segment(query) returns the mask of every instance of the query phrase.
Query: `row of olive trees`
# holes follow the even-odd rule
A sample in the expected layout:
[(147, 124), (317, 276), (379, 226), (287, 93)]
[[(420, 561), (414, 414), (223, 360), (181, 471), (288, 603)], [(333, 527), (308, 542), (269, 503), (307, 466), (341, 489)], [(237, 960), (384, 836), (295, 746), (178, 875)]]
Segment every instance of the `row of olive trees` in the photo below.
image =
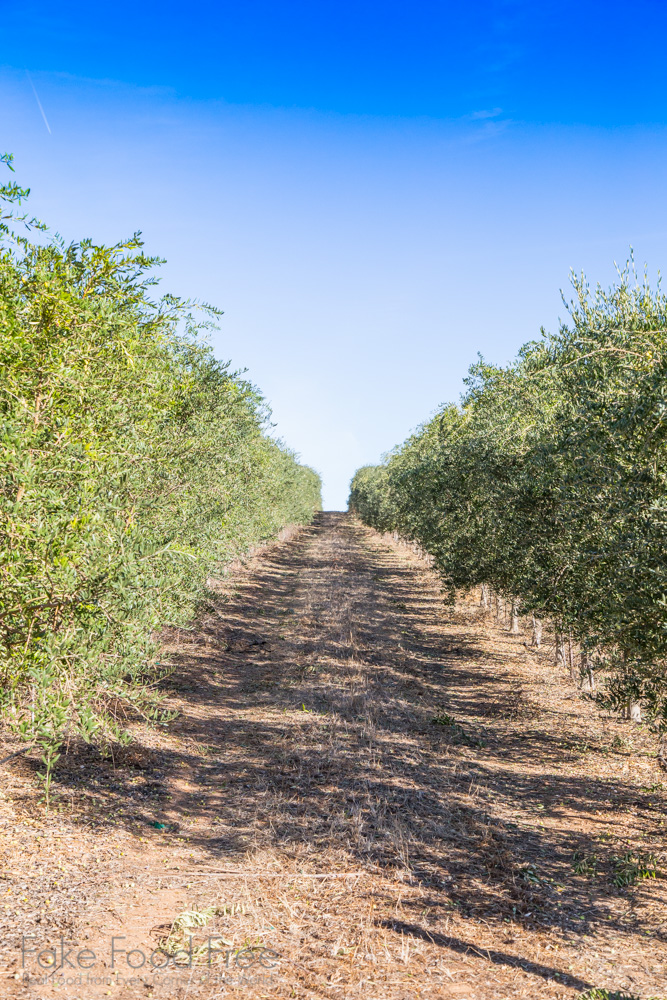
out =
[(88, 740), (118, 738), (127, 709), (154, 714), (151, 692), (157, 676), (155, 635), (160, 626), (187, 622), (204, 595), (206, 575), (289, 523), (307, 523), (320, 506), (320, 478), (268, 433), (268, 412), (257, 390), (213, 356), (187, 303), (173, 297), (150, 298), (154, 260), (144, 257), (138, 237), (118, 246), (68, 245), (44, 232), (36, 239), (16, 234), (15, 204), (27, 192), (8, 184), (0, 192), (7, 207), (1, 224), (0, 269), (0, 688), (4, 713), (25, 738), (43, 744), (52, 761), (65, 734), (76, 730)]
[(611, 290), (589, 289), (583, 278), (573, 280), (575, 297), (568, 305), (569, 321), (557, 331), (523, 347), (514, 363), (499, 368), (480, 362), (471, 369), (462, 406), (448, 406), (378, 466), (360, 469), (353, 480), (350, 505), (366, 523), (416, 541), (431, 555), (451, 590), (481, 585), (484, 600), (492, 587), (515, 610), (552, 623), (561, 660), (565, 636), (577, 650), (581, 671), (597, 689), (601, 702), (636, 713), (639, 705), (667, 727), (667, 298), (628, 267)]

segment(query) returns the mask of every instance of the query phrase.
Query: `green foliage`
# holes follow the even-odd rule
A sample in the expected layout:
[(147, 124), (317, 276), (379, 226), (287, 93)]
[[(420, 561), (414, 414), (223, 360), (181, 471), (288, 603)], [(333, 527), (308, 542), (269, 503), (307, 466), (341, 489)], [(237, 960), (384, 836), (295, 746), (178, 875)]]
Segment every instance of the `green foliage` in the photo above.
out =
[(433, 724), (450, 727), (455, 727), (459, 725), (455, 719), (450, 715), (444, 712), (437, 715), (431, 720)]
[(596, 854), (588, 855), (582, 855), (578, 852), (574, 852), (572, 863), (575, 874), (592, 877), (598, 876), (598, 858)]
[[(642, 1000), (637, 994), (631, 994), (624, 991), (612, 991), (605, 989), (593, 988), (584, 992), (577, 997), (577, 1000)], [(647, 1000), (659, 1000), (659, 998), (647, 998)]]
[(630, 993), (624, 990), (610, 990), (603, 988), (593, 988), (579, 995), (575, 1000), (666, 1000), (666, 998), (651, 995), (642, 999), (638, 994)]
[(658, 876), (657, 859), (653, 854), (636, 854), (632, 852), (627, 852), (623, 855), (614, 859), (614, 884), (620, 888), (635, 884), (639, 881), (649, 878), (654, 879)]
[(431, 553), (450, 591), (486, 584), (525, 611), (550, 620), (558, 633), (570, 634), (585, 654), (587, 670), (601, 672), (606, 680), (597, 697), (611, 708), (639, 701), (652, 718), (667, 726), (667, 564), (664, 539), (667, 528), (667, 297), (636, 276), (631, 263), (610, 290), (590, 290), (583, 278), (573, 278), (574, 300), (568, 304), (570, 320), (555, 333), (523, 346), (515, 362), (501, 369), (479, 360), (471, 369), (462, 406), (447, 406), (377, 467), (361, 468), (352, 482), (350, 507), (367, 523), (383, 531), (395, 531)]
[(523, 881), (533, 885), (538, 885), (542, 884), (542, 880), (535, 865), (533, 864), (529, 864), (522, 867), (517, 870), (517, 874)]
[[(45, 234), (37, 244), (13, 232), (5, 220), (0, 247), (0, 671), (2, 708), (16, 730), (43, 749), (46, 796), (57, 746), (70, 731), (97, 741), (121, 738), (127, 713), (157, 718), (154, 689), (165, 669), (156, 663), (156, 637), (161, 626), (186, 623), (206, 593), (206, 577), (254, 545), (275, 535), (286, 523), (307, 523), (320, 505), (319, 477), (267, 432), (269, 412), (257, 390), (216, 358), (201, 335), (218, 311), (204, 306), (204, 322), (195, 320), (191, 304), (169, 295), (154, 300), (149, 294), (155, 260), (143, 254), (139, 237), (109, 248), (86, 241), (71, 246)], [(0, 190), (5, 203), (16, 203), (28, 192), (12, 184)]]

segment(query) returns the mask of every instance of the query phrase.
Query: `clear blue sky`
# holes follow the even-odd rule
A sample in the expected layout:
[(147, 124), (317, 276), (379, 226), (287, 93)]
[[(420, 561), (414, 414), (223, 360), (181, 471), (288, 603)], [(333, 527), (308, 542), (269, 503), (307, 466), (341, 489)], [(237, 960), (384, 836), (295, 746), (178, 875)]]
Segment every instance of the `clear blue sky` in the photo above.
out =
[[(246, 368), (272, 404), (278, 432), (324, 475), (326, 508), (344, 508), (350, 476), (358, 465), (376, 460), (445, 401), (458, 399), (464, 374), (478, 351), (499, 362), (563, 313), (559, 295), (571, 266), (606, 284), (631, 245), (653, 273), (664, 265), (667, 234), (666, 4), (636, 0), (635, 4), (577, 2), (378, 3), (316, 2), (116, 3), (110, 6), (4, 0), (0, 12), (0, 149), (15, 153), (18, 179), (33, 188), (31, 209), (66, 237), (113, 241), (141, 228), (150, 251), (168, 257), (162, 284), (171, 291), (212, 301), (226, 311), (213, 344), (218, 355)], [(41, 101), (49, 132), (26, 71)]]

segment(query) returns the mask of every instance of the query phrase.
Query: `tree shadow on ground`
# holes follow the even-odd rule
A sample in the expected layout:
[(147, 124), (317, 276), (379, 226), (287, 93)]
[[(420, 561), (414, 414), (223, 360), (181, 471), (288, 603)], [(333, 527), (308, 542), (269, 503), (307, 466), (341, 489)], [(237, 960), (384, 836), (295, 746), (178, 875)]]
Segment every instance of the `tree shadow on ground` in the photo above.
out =
[[(317, 851), (401, 876), (433, 893), (432, 907), (501, 926), (508, 919), (536, 928), (586, 936), (600, 927), (636, 935), (645, 929), (627, 913), (644, 889), (614, 887), (612, 850), (598, 835), (617, 828), (619, 807), (644, 809), (647, 823), (659, 822), (655, 795), (639, 796), (629, 779), (585, 773), (574, 721), (569, 737), (541, 728), (533, 718), (511, 718), (521, 710), (507, 677), (502, 652), (490, 653), (474, 623), (444, 608), (436, 587), (388, 549), (368, 548), (365, 532), (342, 514), (322, 514), (292, 542), (273, 547), (249, 576), (201, 622), (192, 640), (171, 652), (175, 671), (165, 683), (165, 695), (182, 713), (168, 730), (188, 740), (187, 746), (153, 749), (148, 745), (123, 749), (114, 761), (101, 761), (94, 750), (81, 748), (62, 759), (56, 775), (61, 792), (85, 786), (96, 802), (100, 828), (118, 807), (131, 830), (162, 822), (168, 831), (184, 831), (207, 863), (238, 860), (257, 850), (277, 849), (298, 864), (312, 865)], [(598, 855), (596, 876), (575, 873), (573, 853)], [(525, 961), (495, 951), (488, 961), (525, 965)], [(554, 977), (556, 970), (528, 962), (535, 976)], [(404, 924), (403, 933), (434, 936), (414, 924)], [(561, 981), (583, 989), (590, 985), (561, 973)], [(447, 937), (447, 948), (469, 947)]]

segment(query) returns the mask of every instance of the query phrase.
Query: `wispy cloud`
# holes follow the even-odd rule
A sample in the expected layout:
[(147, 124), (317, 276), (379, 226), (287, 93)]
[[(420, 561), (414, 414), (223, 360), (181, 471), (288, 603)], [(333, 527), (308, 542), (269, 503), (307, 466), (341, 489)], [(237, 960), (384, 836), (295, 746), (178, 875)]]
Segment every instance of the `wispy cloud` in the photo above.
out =
[(39, 109), (48, 133), (52, 135), (51, 130), (44, 110), (29, 72), (26, 69), (26, 74), (36, 100)]
[(495, 108), (491, 109), (487, 109), (477, 110), (473, 112), (469, 116), (471, 120), (481, 120), (495, 118), (502, 114), (502, 108)]

